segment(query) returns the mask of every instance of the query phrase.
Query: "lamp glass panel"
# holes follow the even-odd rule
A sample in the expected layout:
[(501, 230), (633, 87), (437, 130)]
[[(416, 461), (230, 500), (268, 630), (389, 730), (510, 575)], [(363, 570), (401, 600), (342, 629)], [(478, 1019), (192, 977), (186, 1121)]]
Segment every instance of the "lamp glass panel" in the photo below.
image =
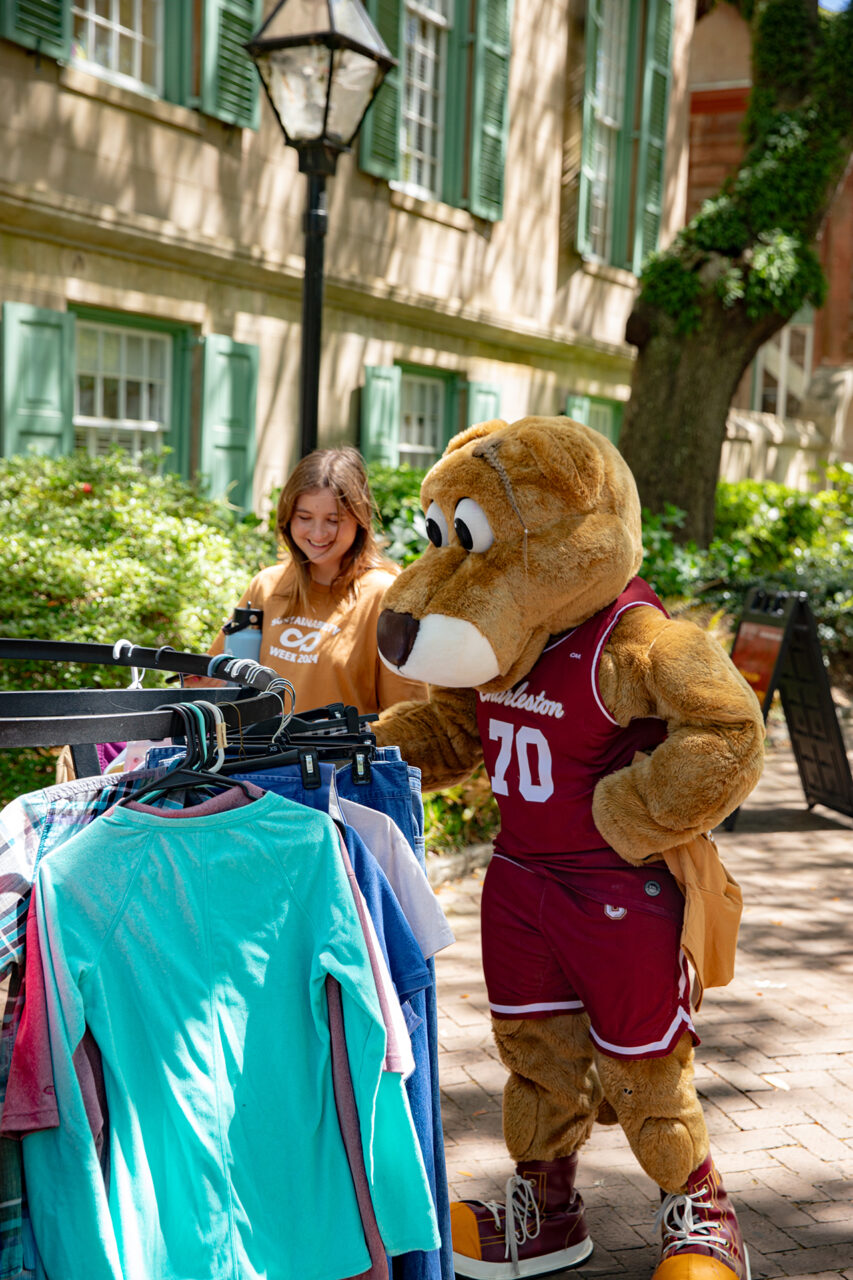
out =
[(361, 122), (382, 74), (376, 63), (369, 57), (350, 50), (340, 50), (335, 54), (327, 129), (327, 137), (349, 145)]
[(390, 58), (390, 52), (373, 25), (359, 0), (330, 0), (330, 7), (335, 30), (381, 55)]
[(329, 49), (319, 45), (310, 45), (273, 52), (269, 56), (265, 78), (269, 93), (288, 138), (294, 141), (306, 141), (320, 139), (323, 135), (326, 102), (329, 84), (331, 56)]
[(276, 13), (272, 15), (262, 31), (262, 39), (266, 41), (305, 35), (315, 35), (330, 31), (329, 5), (327, 0), (285, 0)]

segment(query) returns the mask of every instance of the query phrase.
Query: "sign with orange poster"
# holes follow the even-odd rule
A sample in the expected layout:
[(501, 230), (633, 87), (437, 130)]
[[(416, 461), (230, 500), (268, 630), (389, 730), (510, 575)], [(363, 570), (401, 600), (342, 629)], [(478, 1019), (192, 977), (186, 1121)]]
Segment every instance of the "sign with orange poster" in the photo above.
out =
[(772, 679), (780, 654), (786, 628), (762, 622), (743, 620), (739, 627), (731, 655), (733, 663), (749, 683), (766, 713), (765, 702), (768, 692), (775, 683)]
[[(756, 693), (766, 720), (775, 691), (779, 690), (781, 705), (808, 806), (819, 803), (853, 817), (853, 778), (834, 702), (815, 620), (805, 592), (791, 592), (754, 588), (746, 601), (731, 652), (732, 661)], [(732, 831), (738, 815), (737, 809), (723, 822), (726, 830)]]

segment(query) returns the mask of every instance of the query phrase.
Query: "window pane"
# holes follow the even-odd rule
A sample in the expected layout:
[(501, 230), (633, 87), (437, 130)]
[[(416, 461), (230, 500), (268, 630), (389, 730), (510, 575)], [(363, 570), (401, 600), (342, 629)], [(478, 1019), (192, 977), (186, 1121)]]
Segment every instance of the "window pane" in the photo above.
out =
[(800, 367), (804, 367), (806, 355), (806, 332), (802, 328), (796, 327), (791, 327), (789, 334), (789, 359)]
[(121, 73), (130, 77), (134, 76), (135, 72), (135, 42), (131, 39), (122, 35), (119, 39), (119, 55), (118, 66)]
[(80, 416), (93, 417), (96, 411), (95, 404), (95, 376), (81, 373), (78, 377), (78, 400), (77, 411)]
[(125, 370), (128, 375), (141, 377), (144, 373), (144, 340), (141, 336), (135, 334), (126, 336), (125, 349)]
[(105, 373), (118, 372), (120, 365), (121, 338), (119, 333), (105, 330), (102, 339), (101, 367)]
[(103, 416), (107, 418), (116, 419), (119, 417), (119, 381), (117, 378), (109, 377), (103, 379)]
[(72, 61), (119, 83), (147, 89), (159, 93), (162, 87), (162, 67), (163, 55), (161, 33), (164, 0), (74, 0), (72, 7)]
[(98, 366), (98, 335), (97, 331), (87, 326), (80, 325), (77, 329), (77, 362), (78, 368), (93, 372)]
[(762, 412), (772, 413), (776, 413), (777, 409), (778, 393), (778, 384), (777, 380), (768, 370), (764, 370), (762, 382), (761, 393), (760, 408)]
[(165, 376), (166, 367), (166, 346), (164, 341), (157, 341), (148, 343), (148, 370), (151, 377), (162, 380)]
[(143, 417), (141, 403), (142, 391), (141, 382), (134, 380), (132, 381), (128, 380), (125, 385), (125, 411), (124, 416), (129, 419), (139, 420)]
[(158, 383), (148, 383), (148, 404), (147, 419), (162, 422), (165, 417), (164, 408), (163, 387)]
[(165, 334), (107, 324), (97, 325), (87, 321), (77, 325), (77, 391), (75, 411), (76, 440), (92, 454), (105, 452), (115, 443), (135, 455), (144, 449), (159, 449), (161, 435), (170, 429), (168, 414), (171, 401), (170, 362), (169, 356), (172, 339)]

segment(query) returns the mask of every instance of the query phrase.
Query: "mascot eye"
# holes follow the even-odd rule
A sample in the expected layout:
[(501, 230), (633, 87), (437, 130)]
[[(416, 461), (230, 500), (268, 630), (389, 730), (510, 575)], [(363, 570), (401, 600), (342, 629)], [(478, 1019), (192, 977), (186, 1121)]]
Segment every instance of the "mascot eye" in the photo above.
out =
[(446, 546), (449, 541), (448, 527), (444, 513), (434, 500), (426, 511), (426, 530), (429, 540), (437, 547)]
[(455, 511), (454, 528), (461, 544), (466, 551), (480, 553), (487, 551), (494, 541), (494, 535), (485, 512), (473, 499), (465, 498), (458, 503)]

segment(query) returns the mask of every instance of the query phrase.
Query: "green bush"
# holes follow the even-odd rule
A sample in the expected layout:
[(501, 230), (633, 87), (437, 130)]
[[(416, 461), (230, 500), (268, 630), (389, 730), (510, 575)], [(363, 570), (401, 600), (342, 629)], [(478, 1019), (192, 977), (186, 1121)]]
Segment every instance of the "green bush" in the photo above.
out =
[(843, 681), (853, 669), (853, 464), (836, 464), (826, 470), (830, 487), (808, 494), (784, 486), (747, 481), (717, 486), (716, 535), (705, 556), (703, 598), (737, 615), (750, 589), (758, 584), (781, 590), (805, 592), (817, 621), (822, 646), (835, 676)]
[(398, 469), (374, 463), (368, 466), (370, 484), (383, 532), (387, 541), (386, 553), (401, 566), (406, 566), (418, 557), (427, 545), (425, 519), (421, 509), (419, 493), (426, 471), (402, 465)]
[[(3, 633), (8, 637), (111, 643), (125, 637), (142, 646), (172, 645), (176, 649), (203, 653), (258, 566), (275, 558), (274, 540), (256, 518), (241, 519), (222, 503), (209, 501), (198, 489), (171, 474), (160, 475), (119, 453), (95, 459), (82, 454), (55, 460), (40, 457), (0, 460), (0, 608)], [(0, 666), (0, 689), (122, 687), (129, 683), (128, 668), (8, 660)], [(0, 797), (2, 801), (53, 780), (53, 752), (5, 751), (0, 752)], [(163, 682), (163, 674), (150, 672), (145, 681), (151, 687)]]

